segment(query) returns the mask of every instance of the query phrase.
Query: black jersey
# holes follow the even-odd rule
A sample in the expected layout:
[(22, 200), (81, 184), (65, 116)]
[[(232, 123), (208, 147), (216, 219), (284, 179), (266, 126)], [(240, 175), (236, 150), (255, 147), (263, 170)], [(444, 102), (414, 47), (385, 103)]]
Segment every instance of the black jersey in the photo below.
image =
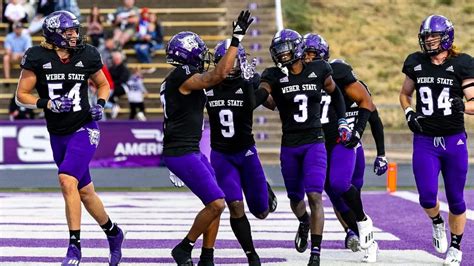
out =
[(464, 94), (461, 86), (463, 79), (474, 78), (474, 59), (469, 55), (462, 53), (457, 56), (448, 58), (442, 65), (436, 65), (431, 63), (430, 57), (420, 52), (416, 52), (407, 57), (403, 66), (402, 72), (414, 81), (416, 93), (416, 111), (427, 118), (418, 120), (423, 128), (423, 134), (434, 136), (444, 136), (459, 133), (464, 131), (464, 117), (462, 113), (453, 113), (451, 107), (450, 98), (457, 97), (463, 98)]
[(269, 83), (272, 89), (272, 96), (277, 106), (282, 124), (282, 146), (296, 146), (325, 140), (322, 132), (320, 118), (320, 110), (321, 92), (324, 87), (324, 82), (327, 77), (332, 74), (332, 70), (329, 64), (321, 60), (306, 63), (302, 72), (297, 75), (290, 74), (286, 76), (278, 67), (267, 68), (262, 75), (262, 81)]
[(49, 99), (55, 99), (62, 96), (66, 96), (73, 99), (73, 106), (69, 112), (55, 113), (45, 107), (45, 115), (48, 130), (51, 134), (66, 135), (75, 132), (85, 124), (91, 121), (92, 118), (89, 112), (90, 107), (88, 99), (88, 80), (90, 76), (98, 71), (102, 68), (101, 58), (96, 48), (90, 45), (86, 45), (83, 49), (72, 52), (69, 60), (66, 64), (61, 61), (55, 50), (47, 49), (40, 46), (35, 46), (28, 49), (23, 57), (21, 61), (21, 67), (34, 72), (37, 78), (36, 85), (36, 89), (40, 98)]
[(242, 78), (230, 80), (225, 80), (218, 85), (207, 89), (207, 93), (208, 101), (206, 106), (209, 117), (211, 130), (211, 148), (223, 153), (232, 153), (247, 149), (255, 144), (252, 132), (253, 114), (253, 110), (255, 106), (255, 91), (258, 87), (260, 79), (259, 75), (255, 75), (253, 79), (248, 81)]
[[(352, 130), (357, 120), (359, 109), (358, 105), (353, 100), (349, 98), (345, 90), (346, 86), (358, 81), (368, 90), (368, 88), (363, 82), (358, 80), (351, 66), (341, 59), (336, 59), (331, 61), (330, 65), (333, 70), (333, 74), (332, 76), (338, 88), (342, 90), (346, 107), (346, 119), (350, 129)], [(338, 129), (338, 118), (332, 103), (331, 102), (331, 98), (324, 90), (321, 102), (321, 122), (323, 126), (325, 136), (327, 144), (335, 144), (339, 136)]]
[(199, 151), (199, 143), (202, 137), (203, 123), (203, 110), (206, 103), (206, 96), (204, 90), (193, 90), (189, 95), (184, 95), (179, 91), (179, 87), (190, 77), (199, 72), (198, 69), (192, 66), (184, 65), (175, 68), (165, 79), (161, 86), (160, 93), (160, 98), (163, 105), (164, 113), (164, 145), (163, 154), (170, 156), (178, 156), (193, 152)]

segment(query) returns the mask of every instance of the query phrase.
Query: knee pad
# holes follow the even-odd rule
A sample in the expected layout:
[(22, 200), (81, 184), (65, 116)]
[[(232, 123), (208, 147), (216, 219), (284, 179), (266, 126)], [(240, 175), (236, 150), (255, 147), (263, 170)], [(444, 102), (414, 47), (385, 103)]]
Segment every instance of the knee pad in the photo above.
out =
[(436, 199), (430, 200), (425, 200), (420, 198), (419, 201), (421, 206), (426, 209), (430, 209), (435, 207), (436, 205)]
[(450, 212), (455, 215), (459, 215), (464, 213), (466, 210), (466, 205), (464, 200), (461, 200), (463, 201), (457, 203), (451, 204), (448, 202)]

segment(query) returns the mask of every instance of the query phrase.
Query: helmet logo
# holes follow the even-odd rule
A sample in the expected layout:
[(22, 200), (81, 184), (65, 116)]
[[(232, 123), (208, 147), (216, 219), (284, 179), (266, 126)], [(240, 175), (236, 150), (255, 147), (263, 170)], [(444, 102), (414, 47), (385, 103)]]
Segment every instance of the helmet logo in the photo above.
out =
[(46, 21), (46, 25), (49, 31), (53, 32), (55, 28), (56, 29), (59, 28), (60, 24), (60, 20), (59, 19), (61, 15), (55, 15), (57, 16), (53, 16)]
[(179, 39), (178, 39), (182, 44), (183, 48), (191, 52), (194, 49), (200, 48), (198, 43), (195, 39), (194, 35), (189, 35)]

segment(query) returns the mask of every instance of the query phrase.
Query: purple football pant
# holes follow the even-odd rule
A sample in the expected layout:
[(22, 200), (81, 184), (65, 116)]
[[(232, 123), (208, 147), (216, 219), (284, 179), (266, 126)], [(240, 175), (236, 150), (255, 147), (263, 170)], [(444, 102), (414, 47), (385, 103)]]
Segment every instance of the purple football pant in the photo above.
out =
[(248, 207), (251, 213), (256, 216), (260, 215), (268, 210), (268, 193), (265, 175), (255, 147), (254, 145), (250, 148), (236, 153), (223, 153), (213, 150), (211, 152), (211, 164), (215, 171), (218, 184), (225, 194), (225, 199), (228, 204), (237, 201), (243, 201), (242, 189), (245, 196)]
[(100, 137), (100, 132), (97, 123), (93, 121), (86, 124), (74, 133), (67, 135), (56, 135), (50, 134), (50, 141), (53, 153), (53, 157), (55, 162), (58, 167), (58, 174), (66, 174), (74, 177), (79, 181), (78, 185), (78, 189), (80, 189), (91, 183), (91, 176), (89, 170), (89, 164), (93, 157), (98, 145)]
[(204, 205), (206, 205), (218, 199), (224, 198), (224, 193), (219, 187), (216, 180), (215, 173), (208, 160), (201, 152), (195, 152), (179, 156), (163, 156), (165, 163), (169, 170), (182, 180), (187, 187), (201, 200)]
[(441, 137), (434, 137), (418, 134), (414, 134), (413, 145), (413, 158), (412, 165), (419, 196), (420, 205), (426, 209), (436, 207), (438, 187), (438, 177), (441, 170), (444, 181), (446, 194), (450, 212), (456, 215), (463, 214), (466, 210), (466, 205), (464, 199), (464, 190), (468, 167), (468, 156), (466, 135), (464, 132), (453, 135)]
[(312, 192), (323, 193), (326, 171), (326, 151), (324, 143), (312, 143), (294, 147), (290, 147), (282, 146), (280, 155), (281, 171), (283, 176), (288, 198), (294, 202), (298, 202), (304, 199), (305, 192), (307, 193)]

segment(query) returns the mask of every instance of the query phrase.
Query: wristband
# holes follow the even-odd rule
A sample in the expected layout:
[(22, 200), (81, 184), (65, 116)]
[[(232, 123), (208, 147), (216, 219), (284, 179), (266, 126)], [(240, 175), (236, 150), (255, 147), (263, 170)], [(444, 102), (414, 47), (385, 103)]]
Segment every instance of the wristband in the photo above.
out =
[(49, 100), (50, 99), (43, 99), (41, 98), (37, 100), (36, 105), (37, 108), (43, 109), (47, 108)]
[(100, 98), (97, 100), (97, 104), (103, 107), (105, 107), (106, 101), (104, 99)]

